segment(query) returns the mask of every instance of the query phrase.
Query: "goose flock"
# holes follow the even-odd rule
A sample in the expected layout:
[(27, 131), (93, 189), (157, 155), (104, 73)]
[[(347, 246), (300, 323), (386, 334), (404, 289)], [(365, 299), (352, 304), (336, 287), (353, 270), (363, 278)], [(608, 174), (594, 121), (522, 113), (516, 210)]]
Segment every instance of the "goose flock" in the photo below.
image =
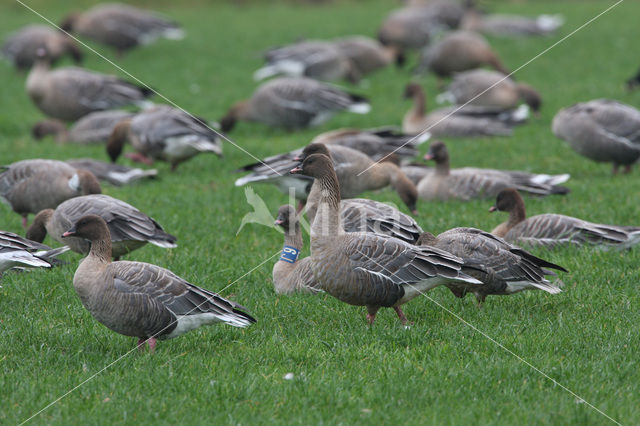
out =
[[(0, 173), (0, 200), (21, 217), (26, 239), (7, 229), (0, 232), (0, 273), (15, 268), (50, 268), (63, 262), (56, 257), (69, 250), (83, 255), (72, 282), (81, 303), (95, 319), (117, 333), (137, 338), (137, 347), (155, 349), (157, 339), (171, 339), (204, 325), (222, 322), (235, 327), (247, 327), (257, 321), (246, 307), (187, 281), (159, 265), (119, 259), (133, 256), (147, 244), (189, 252), (156, 221), (133, 205), (102, 193), (102, 185), (151, 187), (160, 171), (147, 168), (156, 161), (167, 162), (172, 173), (181, 173), (177, 166), (203, 152), (223, 156), (223, 146), (240, 120), (293, 131), (325, 124), (336, 114), (368, 114), (377, 95), (357, 83), (385, 67), (397, 67), (396, 76), (404, 82), (404, 97), (414, 104), (386, 123), (371, 123), (369, 128), (334, 128), (301, 143), (295, 150), (274, 149), (267, 158), (236, 166), (236, 187), (257, 183), (270, 184), (295, 197), (297, 204), (279, 206), (274, 226), (284, 231), (282, 252), (272, 271), (275, 293), (327, 294), (345, 303), (366, 308), (366, 319), (372, 326), (381, 307), (392, 308), (403, 324), (410, 323), (401, 306), (441, 285), (460, 298), (471, 292), (481, 305), (488, 295), (511, 295), (530, 289), (558, 295), (570, 273), (553, 259), (553, 250), (540, 257), (529, 252), (530, 247), (587, 246), (628, 250), (640, 242), (640, 226), (603, 224), (554, 213), (526, 217), (523, 197), (566, 197), (569, 174), (544, 174), (543, 165), (532, 165), (536, 172), (472, 167), (452, 168), (450, 162), (464, 166), (465, 158), (450, 158), (447, 147), (461, 139), (514, 138), (514, 131), (543, 109), (543, 98), (552, 96), (512, 77), (504, 59), (482, 34), (510, 37), (552, 37), (564, 22), (561, 16), (528, 17), (486, 14), (468, 1), (414, 1), (392, 12), (372, 32), (377, 38), (347, 34), (329, 39), (298, 39), (285, 46), (264, 46), (264, 66), (245, 75), (261, 82), (255, 91), (221, 111), (218, 131), (214, 122), (173, 106), (154, 103), (155, 90), (133, 81), (75, 66), (55, 66), (70, 57), (79, 66), (85, 53), (77, 38), (105, 45), (120, 56), (160, 38), (179, 40), (186, 34), (180, 24), (158, 13), (112, 2), (68, 14), (58, 29), (38, 24), (25, 26), (6, 36), (2, 54), (20, 72), (28, 71), (25, 82), (26, 95), (46, 118), (32, 125), (34, 139), (104, 147), (102, 157), (58, 160), (30, 158), (4, 165)], [(567, 106), (556, 113), (548, 133), (567, 142), (572, 149), (591, 160), (612, 163), (614, 175), (622, 165), (625, 174), (640, 157), (640, 110), (612, 99), (595, 99)], [(508, 220), (490, 232), (463, 225), (435, 235), (415, 221), (414, 215), (432, 202), (496, 200), (490, 210), (509, 212)], [(427, 96), (421, 81), (434, 75), (443, 91), (436, 98), (451, 105), (427, 110)], [(387, 204), (358, 196), (390, 187), (406, 212)], [(138, 169), (116, 164), (124, 152), (129, 159), (144, 164)], [(401, 68), (411, 58), (416, 64), (413, 77)], [(62, 247), (53, 249), (41, 243), (48, 237)], [(310, 238), (304, 237), (302, 221), (310, 223)], [(311, 255), (300, 258), (307, 240)], [(631, 89), (640, 79), (636, 75), (626, 83)]]

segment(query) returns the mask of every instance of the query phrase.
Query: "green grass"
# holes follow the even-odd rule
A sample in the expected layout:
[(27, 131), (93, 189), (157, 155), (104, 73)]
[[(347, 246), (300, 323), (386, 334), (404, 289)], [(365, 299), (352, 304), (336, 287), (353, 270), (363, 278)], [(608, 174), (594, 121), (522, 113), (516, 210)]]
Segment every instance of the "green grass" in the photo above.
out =
[[(158, 220), (167, 231), (178, 236), (179, 247), (170, 251), (148, 246), (127, 257), (164, 266), (196, 284), (218, 291), (233, 283), (223, 294), (247, 306), (260, 322), (246, 330), (222, 326), (201, 329), (172, 341), (161, 342), (155, 355), (133, 353), (123, 357), (134, 345), (134, 340), (109, 331), (84, 311), (71, 285), (80, 255), (67, 254), (70, 264), (54, 270), (4, 274), (0, 291), (0, 424), (19, 423), (98, 372), (102, 372), (33, 419), (38, 424), (187, 423), (242, 424), (334, 424), (338, 423), (437, 424), (604, 424), (607, 419), (424, 297), (407, 304), (405, 314), (416, 323), (408, 329), (401, 328), (391, 310), (382, 310), (372, 329), (364, 321), (364, 309), (345, 305), (328, 296), (275, 296), (271, 281), (272, 260), (243, 276), (281, 248), (282, 235), (265, 227), (250, 224), (236, 237), (240, 218), (250, 210), (231, 170), (253, 160), (227, 143), (224, 161), (205, 154), (181, 165), (176, 173), (170, 173), (166, 164), (158, 164), (160, 179), (124, 188), (105, 186), (103, 192), (131, 203)], [(554, 296), (540, 292), (492, 298), (479, 310), (472, 299), (457, 300), (445, 289), (435, 289), (429, 296), (618, 421), (629, 425), (640, 421), (638, 354), (640, 251), (612, 252), (568, 249), (537, 253), (567, 268), (565, 292)], [(557, 212), (606, 223), (639, 224), (638, 171), (612, 178), (609, 165), (591, 163), (573, 152), (550, 133), (550, 121), (559, 107), (602, 96), (639, 105), (640, 92), (626, 94), (622, 82), (636, 70), (639, 3), (625, 2), (518, 73), (517, 78), (538, 87), (544, 96), (543, 117), (517, 129), (513, 138), (449, 142), (453, 166), (468, 165), (572, 174), (569, 196), (527, 200), (528, 213)], [(189, 37), (180, 42), (163, 41), (137, 50), (115, 62), (194, 114), (218, 120), (232, 102), (247, 97), (256, 86), (250, 74), (261, 65), (260, 50), (302, 37), (330, 37), (353, 33), (372, 34), (395, 1), (336, 1), (328, 7), (293, 6), (289, 3), (248, 2), (244, 8), (220, 2), (142, 2), (176, 18), (185, 25)], [(367, 84), (352, 89), (372, 98), (373, 110), (368, 116), (341, 115), (319, 128), (293, 133), (241, 122), (230, 137), (258, 158), (304, 145), (318, 132), (344, 126), (369, 127), (399, 123), (409, 105), (401, 99), (402, 88), (410, 78), (408, 71), (389, 68), (369, 78)], [(107, 158), (102, 147), (59, 146), (51, 140), (36, 142), (29, 135), (30, 126), (42, 116), (24, 92), (24, 77), (5, 65), (0, 65), (0, 148), (2, 165), (27, 158)], [(555, 37), (530, 39), (490, 39), (512, 70), (607, 7), (610, 2), (537, 2), (489, 3), (497, 11), (527, 14), (563, 12), (568, 22)], [(489, 231), (506, 217), (487, 213), (490, 201), (419, 204), (418, 222), (434, 234), (456, 226), (475, 226)], [(39, 19), (15, 2), (0, 4), (0, 27), (6, 32)], [(27, 3), (57, 23), (68, 10), (85, 8), (90, 2), (34, 0)], [(271, 186), (254, 187), (273, 211), (287, 199)], [(0, 208), (0, 229), (21, 231), (19, 215)], [(86, 68), (117, 74), (117, 70), (97, 56), (87, 54)], [(385, 191), (365, 196), (400, 204), (395, 192)], [(431, 75), (420, 79), (432, 96), (436, 89), (435, 79)], [(94, 45), (110, 59), (112, 51)], [(292, 371), (294, 380), (282, 379)]]

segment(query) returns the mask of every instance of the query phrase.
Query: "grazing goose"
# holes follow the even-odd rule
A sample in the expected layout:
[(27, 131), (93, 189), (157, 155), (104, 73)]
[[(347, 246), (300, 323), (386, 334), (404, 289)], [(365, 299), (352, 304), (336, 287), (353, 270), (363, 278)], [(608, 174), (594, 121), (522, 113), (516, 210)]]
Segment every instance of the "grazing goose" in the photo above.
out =
[(435, 172), (427, 174), (417, 185), (419, 198), (430, 201), (456, 199), (466, 201), (473, 199), (494, 197), (503, 189), (513, 187), (528, 193), (541, 196), (553, 194), (565, 194), (569, 192), (568, 188), (557, 185), (569, 179), (569, 175), (537, 175), (524, 172), (494, 170), (490, 169), (468, 168), (450, 169), (449, 156), (446, 146), (442, 141), (435, 141), (423, 159), (436, 161)]
[(116, 164), (104, 162), (92, 159), (76, 159), (74, 160), (67, 160), (66, 163), (77, 169), (84, 169), (88, 170), (96, 176), (99, 180), (104, 181), (116, 186), (126, 185), (139, 180), (156, 177), (158, 173), (156, 169), (145, 169), (133, 168)]
[(70, 55), (76, 63), (81, 63), (83, 58), (83, 54), (75, 41), (64, 33), (46, 25), (28, 25), (9, 35), (2, 48), (2, 55), (17, 68), (21, 70), (29, 69), (34, 63), (37, 57), (36, 52), (39, 47), (45, 46), (49, 54), (49, 60), (53, 64), (66, 55)]
[(107, 225), (101, 217), (94, 215), (81, 217), (62, 237), (66, 238), (72, 236), (87, 239), (92, 243), (89, 255), (81, 261), (74, 275), (73, 285), (83, 305), (96, 320), (115, 332), (128, 336), (138, 337), (138, 347), (142, 349), (146, 340), (151, 351), (155, 351), (156, 339), (171, 339), (201, 326), (221, 322), (237, 327), (246, 327), (257, 321), (251, 316), (244, 312), (245, 308), (214, 293), (189, 283), (168, 270), (155, 265), (141, 262), (120, 261), (112, 262), (111, 237)]
[(37, 213), (42, 210), (56, 207), (65, 200), (82, 195), (95, 194), (101, 194), (101, 187), (95, 176), (85, 169), (77, 170), (64, 162), (53, 160), (33, 159), (20, 161), (4, 167), (5, 171), (0, 174), (0, 200), (9, 205), (14, 211), (22, 216), (22, 224), (25, 229), (27, 225), (27, 217), (29, 213)]
[(464, 30), (471, 31), (500, 36), (543, 36), (552, 34), (560, 27), (564, 24), (564, 18), (560, 15), (540, 15), (534, 18), (514, 15), (492, 14), (484, 15), (473, 9), (469, 9), (462, 20), (460, 28)]
[(351, 62), (360, 76), (372, 73), (393, 63), (400, 67), (404, 64), (405, 58), (400, 49), (392, 46), (384, 46), (377, 40), (364, 36), (349, 36), (332, 40), (335, 45)]
[(323, 154), (314, 154), (306, 157), (301, 166), (292, 169), (290, 173), (302, 173), (317, 180), (322, 191), (317, 214), (311, 228), (311, 266), (316, 282), (316, 287), (349, 304), (367, 307), (367, 319), (372, 325), (379, 307), (393, 307), (402, 323), (406, 323), (406, 317), (401, 309), (401, 305), (434, 287), (456, 281), (482, 284), (477, 280), (461, 272), (463, 260), (439, 249), (427, 246), (418, 247), (397, 239), (372, 233), (346, 233), (343, 229), (340, 216), (340, 189), (331, 158)]
[(184, 33), (178, 24), (154, 12), (119, 3), (109, 3), (107, 4), (100, 4), (82, 13), (73, 13), (67, 16), (60, 25), (63, 30), (74, 33), (114, 48), (120, 55), (126, 51), (139, 45), (149, 44), (159, 38), (163, 38), (176, 40), (184, 37)]
[(269, 50), (265, 55), (266, 66), (261, 68), (254, 73), (254, 80), (259, 81), (277, 75), (285, 75), (293, 77), (306, 77), (326, 81), (345, 79), (353, 83), (359, 82), (360, 74), (351, 61), (338, 47), (329, 41), (315, 40), (305, 40), (293, 44)]
[(274, 265), (272, 274), (275, 291), (279, 294), (285, 294), (297, 292), (312, 293), (319, 292), (314, 287), (315, 282), (311, 268), (311, 258), (298, 259), (298, 256), (303, 247), (303, 239), (299, 219), (293, 206), (289, 205), (284, 205), (279, 208), (277, 217), (275, 224), (281, 227), (284, 231), (284, 245), (282, 253), (279, 259)]
[(56, 249), (52, 249), (40, 243), (26, 239), (10, 232), (0, 230), (0, 276), (7, 270), (16, 267), (22, 268), (27, 267), (43, 267), (48, 268), (54, 265), (58, 259), (54, 258), (70, 249), (66, 246)]
[(173, 172), (179, 164), (203, 152), (211, 152), (222, 157), (222, 145), (218, 134), (209, 127), (203, 119), (192, 116), (178, 109), (166, 106), (160, 106), (136, 114), (133, 118), (121, 121), (114, 128), (107, 143), (106, 150), (111, 160), (115, 163), (122, 152), (125, 142), (129, 141), (136, 151), (130, 158), (136, 161), (151, 164), (153, 159), (169, 162)]
[(417, 245), (425, 244), (446, 251), (463, 259), (465, 263), (482, 265), (485, 270), (481, 271), (473, 268), (463, 267), (463, 272), (481, 281), (484, 285), (469, 285), (465, 283), (452, 283), (447, 285), (454, 295), (461, 298), (469, 291), (474, 294), (479, 304), (483, 303), (487, 295), (510, 295), (525, 290), (533, 290), (538, 289), (553, 294), (559, 294), (561, 282), (552, 283), (544, 277), (556, 274), (544, 268), (551, 268), (567, 272), (564, 268), (537, 257), (522, 249), (512, 245), (500, 238), (481, 230), (473, 228), (455, 228), (440, 234), (436, 237), (427, 232), (421, 235)]
[(402, 124), (402, 131), (409, 134), (421, 134), (428, 131), (433, 137), (461, 137), (508, 136), (512, 134), (512, 126), (517, 124), (525, 118), (517, 111), (502, 113), (491, 113), (481, 108), (479, 109), (472, 106), (439, 108), (428, 113), (426, 111), (426, 101), (424, 91), (418, 83), (410, 83), (405, 88), (404, 97), (413, 99), (414, 105), (404, 116)]
[(484, 37), (476, 33), (468, 31), (455, 31), (446, 35), (440, 40), (432, 44), (423, 50), (416, 72), (423, 73), (428, 70), (434, 73), (439, 77), (447, 77), (455, 73), (485, 66), (489, 66), (504, 74), (510, 74)]
[(238, 120), (261, 122), (270, 126), (291, 129), (302, 128), (321, 124), (330, 118), (334, 113), (344, 110), (364, 115), (370, 111), (370, 106), (364, 97), (346, 92), (336, 87), (307, 78), (282, 77), (268, 81), (257, 88), (251, 99), (235, 103), (220, 121), (222, 130), (226, 132), (232, 130)]
[(555, 116), (552, 123), (552, 131), (558, 137), (566, 141), (573, 150), (586, 157), (598, 162), (613, 162), (613, 173), (617, 174), (619, 166), (624, 165), (624, 173), (629, 173), (633, 164), (640, 158), (640, 111), (633, 107), (613, 100), (603, 99), (598, 99), (577, 104), (560, 110)]
[(62, 234), (70, 228), (81, 217), (91, 214), (99, 216), (105, 221), (109, 229), (112, 240), (112, 254), (116, 259), (149, 243), (164, 248), (176, 248), (176, 237), (165, 232), (156, 221), (129, 204), (106, 195), (99, 194), (72, 198), (62, 203), (54, 209), (46, 209), (39, 212), (27, 232), (27, 238), (41, 243), (48, 233), (56, 240), (67, 245), (74, 251), (81, 254), (88, 254), (90, 247), (89, 241), (79, 238), (62, 238)]
[(49, 119), (38, 122), (32, 128), (32, 134), (35, 139), (41, 139), (48, 135), (54, 135), (57, 142), (64, 143), (68, 142), (88, 145), (106, 143), (116, 124), (123, 120), (133, 117), (135, 114), (122, 110), (108, 110), (89, 113), (78, 120), (68, 129), (65, 123), (59, 120), (53, 119)]
[(525, 245), (552, 247), (563, 245), (572, 245), (576, 246), (591, 245), (607, 248), (626, 249), (640, 243), (640, 227), (610, 225), (593, 223), (569, 216), (554, 214), (542, 214), (527, 218), (524, 201), (516, 189), (510, 188), (500, 192), (496, 199), (496, 204), (489, 209), (490, 212), (497, 211), (504, 211), (509, 212), (509, 219), (495, 228), (491, 233), (513, 243)]
[(50, 70), (50, 64), (47, 53), (44, 48), (38, 48), (38, 57), (26, 80), (26, 89), (31, 99), (38, 108), (48, 116), (66, 121), (74, 121), (92, 112), (113, 109), (132, 104), (143, 106), (149, 103), (144, 100), (154, 92), (150, 88), (141, 87), (113, 76), (90, 71), (81, 68), (71, 67), (66, 67)]

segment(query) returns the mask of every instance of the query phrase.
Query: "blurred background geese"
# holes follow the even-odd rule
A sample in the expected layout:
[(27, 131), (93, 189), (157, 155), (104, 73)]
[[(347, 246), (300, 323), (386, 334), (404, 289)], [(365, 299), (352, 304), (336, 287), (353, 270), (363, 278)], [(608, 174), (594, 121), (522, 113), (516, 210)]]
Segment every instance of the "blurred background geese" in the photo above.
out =
[(52, 249), (40, 243), (26, 239), (16, 234), (6, 231), (0, 230), (0, 278), (5, 271), (15, 267), (21, 268), (34, 267), (43, 267), (48, 268), (54, 265), (58, 261), (54, 258), (70, 249), (66, 246), (56, 249)]
[(63, 57), (69, 55), (73, 59), (75, 63), (82, 63), (83, 55), (78, 45), (72, 38), (50, 26), (45, 25), (31, 24), (23, 27), (8, 36), (2, 48), (2, 55), (19, 70), (27, 70), (34, 64), (37, 58), (37, 49), (44, 46), (48, 53), (50, 62), (54, 64)]
[(399, 67), (404, 64), (405, 58), (401, 50), (392, 46), (385, 46), (376, 40), (365, 36), (358, 35), (342, 37), (332, 40), (336, 47), (350, 60), (352, 65), (360, 76), (367, 75), (394, 63)]
[(550, 35), (557, 31), (564, 23), (564, 19), (562, 15), (551, 15), (545, 14), (534, 17), (528, 17), (515, 15), (499, 14), (482, 14), (474, 8), (469, 8), (465, 14), (460, 25), (460, 29), (499, 36), (543, 36)]
[(145, 169), (133, 168), (121, 165), (86, 158), (84, 159), (75, 159), (64, 161), (68, 164), (77, 169), (84, 169), (88, 170), (101, 181), (105, 181), (113, 185), (118, 186), (126, 185), (142, 179), (157, 177), (158, 171), (155, 169)]
[(56, 119), (49, 119), (38, 122), (32, 128), (32, 134), (35, 139), (41, 139), (49, 135), (53, 135), (58, 143), (64, 143), (68, 142), (82, 144), (93, 144), (106, 143), (116, 124), (125, 119), (133, 117), (134, 113), (121, 110), (104, 110), (90, 113), (80, 118), (68, 129), (65, 123)]

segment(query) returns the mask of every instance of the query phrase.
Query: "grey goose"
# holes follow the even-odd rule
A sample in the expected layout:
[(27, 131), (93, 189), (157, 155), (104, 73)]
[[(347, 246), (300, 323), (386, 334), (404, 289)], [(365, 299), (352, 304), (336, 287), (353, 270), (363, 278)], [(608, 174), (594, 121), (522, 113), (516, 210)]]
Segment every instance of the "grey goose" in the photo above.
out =
[(68, 142), (82, 144), (97, 144), (106, 143), (116, 124), (123, 120), (133, 117), (134, 113), (121, 110), (104, 110), (90, 113), (80, 118), (68, 129), (65, 123), (56, 119), (49, 119), (38, 122), (32, 128), (32, 134), (35, 139), (41, 139), (48, 135), (53, 135), (57, 142), (64, 143)]
[(560, 28), (564, 22), (562, 15), (551, 15), (545, 14), (534, 17), (528, 17), (515, 15), (497, 14), (482, 14), (470, 8), (465, 14), (459, 27), (464, 30), (499, 36), (544, 36), (552, 34)]
[(405, 58), (400, 49), (392, 46), (384, 46), (377, 40), (364, 36), (347, 36), (332, 40), (333, 44), (349, 59), (359, 74), (363, 76), (372, 73), (393, 63), (399, 66), (404, 64)]
[(44, 46), (49, 53), (49, 59), (52, 63), (56, 63), (59, 59), (67, 55), (71, 56), (75, 63), (82, 63), (83, 55), (78, 45), (72, 38), (52, 27), (46, 25), (32, 24), (23, 27), (9, 35), (3, 44), (2, 51), (3, 56), (17, 68), (21, 70), (27, 70), (33, 65), (37, 57), (36, 53), (38, 48)]
[(159, 172), (155, 169), (145, 169), (133, 168), (117, 164), (110, 163), (92, 159), (84, 158), (86, 159), (78, 159), (66, 160), (65, 162), (75, 168), (88, 170), (101, 181), (105, 181), (113, 185), (118, 186), (126, 185), (142, 179), (155, 178)]

